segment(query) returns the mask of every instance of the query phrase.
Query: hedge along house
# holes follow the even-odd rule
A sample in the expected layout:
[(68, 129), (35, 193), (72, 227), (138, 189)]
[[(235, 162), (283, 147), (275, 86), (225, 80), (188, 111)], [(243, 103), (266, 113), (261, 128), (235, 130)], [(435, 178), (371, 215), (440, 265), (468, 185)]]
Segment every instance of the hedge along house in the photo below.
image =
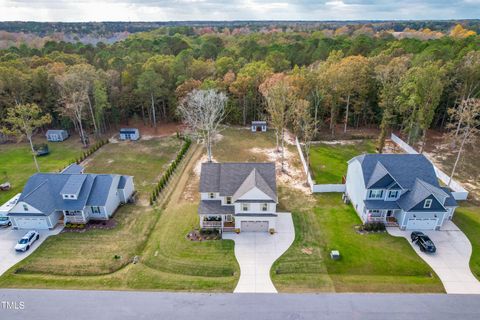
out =
[(120, 140), (129, 140), (134, 141), (139, 140), (140, 136), (139, 131), (139, 129), (135, 128), (121, 128), (119, 134)]
[(267, 122), (265, 121), (252, 121), (251, 126), (251, 131), (254, 132), (266, 132), (267, 130)]
[(198, 211), (200, 218), (200, 228), (205, 229), (216, 229), (225, 232), (238, 230), (244, 232), (265, 232), (276, 228), (277, 212), (276, 214), (277, 197), (275, 167), (275, 163), (203, 163), (201, 168), (200, 189), (201, 199)]
[(108, 220), (113, 214), (120, 204), (129, 202), (134, 192), (133, 177), (113, 174), (89, 174), (64, 172), (62, 173), (38, 173), (29, 178), (16, 205), (9, 211), (8, 215), (14, 229), (51, 229), (60, 223), (84, 224), (91, 220)]
[(457, 203), (449, 189), (440, 186), (432, 163), (424, 156), (420, 154), (365, 154), (349, 160), (346, 182), (346, 191), (345, 195), (352, 203), (358, 215), (364, 223), (379, 222), (409, 230), (439, 230), (446, 220), (452, 219)]
[(66, 140), (69, 136), (68, 132), (65, 130), (48, 130), (46, 133), (46, 137), (48, 141), (53, 142), (60, 142)]

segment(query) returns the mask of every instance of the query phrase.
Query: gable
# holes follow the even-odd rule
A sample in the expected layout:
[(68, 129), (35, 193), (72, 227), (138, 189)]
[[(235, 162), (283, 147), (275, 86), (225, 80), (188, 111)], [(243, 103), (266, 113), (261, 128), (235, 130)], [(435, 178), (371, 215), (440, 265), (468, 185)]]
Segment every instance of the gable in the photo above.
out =
[(393, 183), (395, 182), (393, 178), (392, 178), (390, 174), (387, 174), (372, 184), (367, 188), (372, 189), (385, 189)]
[(236, 201), (247, 200), (275, 200), (270, 197), (265, 193), (258, 188), (254, 187), (242, 195), (238, 197)]
[[(38, 214), (42, 214), (44, 213), (26, 202), (20, 201), (10, 210), (9, 215), (17, 213), (27, 213)], [(25, 210), (25, 205), (28, 210)]]
[[(423, 199), (411, 208), (409, 211), (416, 212), (414, 211), (434, 212), (444, 212), (446, 211), (442, 204), (437, 200), (435, 196), (431, 195), (429, 195), (429, 196)], [(432, 200), (432, 204), (430, 208), (424, 208), (424, 204), (427, 199), (428, 199)]]

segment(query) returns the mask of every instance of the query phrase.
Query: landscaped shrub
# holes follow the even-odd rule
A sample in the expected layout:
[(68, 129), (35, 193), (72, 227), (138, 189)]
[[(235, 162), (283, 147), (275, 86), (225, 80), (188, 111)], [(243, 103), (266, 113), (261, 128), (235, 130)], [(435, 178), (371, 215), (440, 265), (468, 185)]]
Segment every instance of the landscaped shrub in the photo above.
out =
[(377, 232), (378, 231), (385, 231), (386, 229), (384, 223), (380, 222), (368, 222), (370, 223), (365, 223), (362, 228), (365, 231)]

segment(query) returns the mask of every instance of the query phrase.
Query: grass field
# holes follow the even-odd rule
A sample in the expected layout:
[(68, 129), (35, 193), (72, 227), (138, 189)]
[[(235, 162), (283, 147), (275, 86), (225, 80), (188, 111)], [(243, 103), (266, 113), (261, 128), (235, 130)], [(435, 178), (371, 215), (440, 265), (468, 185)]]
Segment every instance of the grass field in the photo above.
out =
[(453, 220), (456, 225), (464, 232), (470, 241), (472, 245), (472, 256), (470, 262), (470, 267), (473, 274), (480, 280), (480, 207), (476, 206), (464, 206), (459, 208), (455, 211)]
[[(0, 144), (0, 184), (8, 180), (12, 185), (12, 189), (8, 191), (0, 191), (0, 205), (7, 201), (16, 194), (22, 191), (24, 185), (30, 176), (36, 172), (35, 165), (31, 153), (29, 144), (25, 142), (17, 143)], [(72, 160), (78, 157), (84, 150), (80, 142), (76, 137), (72, 137), (62, 142), (48, 142), (50, 154), (37, 158), (40, 168), (42, 172), (55, 172), (70, 164)], [(36, 137), (34, 143), (44, 143), (47, 141), (42, 137)]]
[(310, 166), (312, 174), (312, 179), (318, 184), (333, 184), (342, 183), (342, 177), (347, 173), (347, 161), (354, 157), (363, 153), (375, 153), (375, 145), (373, 141), (369, 140), (348, 140), (343, 143), (333, 144), (319, 143), (312, 145), (310, 153)]

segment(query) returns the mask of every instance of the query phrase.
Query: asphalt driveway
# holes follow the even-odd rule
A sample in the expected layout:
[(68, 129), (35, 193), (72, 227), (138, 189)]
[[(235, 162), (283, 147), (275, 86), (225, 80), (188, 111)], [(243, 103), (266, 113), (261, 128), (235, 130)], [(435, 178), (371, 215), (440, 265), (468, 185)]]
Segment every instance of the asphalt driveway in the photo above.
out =
[(436, 254), (429, 254), (421, 252), (418, 246), (411, 242), (410, 237), (412, 230), (407, 231), (403, 231), (397, 228), (387, 228), (388, 232), (394, 236), (400, 236), (406, 238), (420, 257), (434, 270), (441, 280), (447, 293), (465, 294), (469, 294), (473, 293), (480, 294), (480, 283), (471, 272), (469, 265), (472, 249), (471, 243), (462, 231), (451, 221), (447, 221), (441, 229), (437, 231), (422, 231), (432, 239), (437, 249)]
[(40, 237), (31, 247), (27, 252), (16, 252), (14, 249), (15, 244), (17, 243), (20, 238), (28, 232), (28, 230), (14, 230), (10, 227), (8, 228), (0, 229), (0, 276), (14, 265), (25, 258), (38, 248), (41, 244), (48, 236), (58, 234), (63, 228), (63, 226), (58, 226), (53, 230), (39, 230)]
[(235, 255), (240, 267), (241, 272), (239, 281), (234, 291), (236, 293), (256, 292), (269, 293), (276, 293), (277, 291), (272, 282), (270, 276), (270, 270), (272, 265), (290, 246), (294, 242), (295, 232), (292, 217), (290, 213), (279, 213), (276, 224), (276, 233), (272, 235), (266, 232), (241, 232), (240, 234), (230, 233), (224, 234), (223, 239), (230, 239), (235, 241)]

